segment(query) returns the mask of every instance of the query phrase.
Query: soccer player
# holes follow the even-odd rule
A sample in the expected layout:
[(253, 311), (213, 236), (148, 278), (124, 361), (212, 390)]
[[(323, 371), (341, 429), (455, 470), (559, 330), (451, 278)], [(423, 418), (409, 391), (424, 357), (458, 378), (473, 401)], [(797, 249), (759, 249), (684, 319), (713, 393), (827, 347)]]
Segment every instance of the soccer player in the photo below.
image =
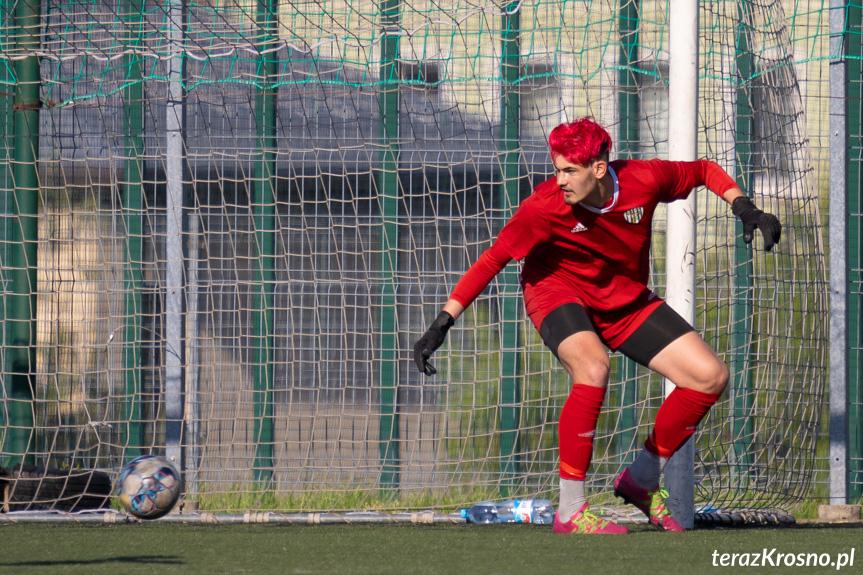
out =
[(615, 494), (645, 513), (652, 524), (665, 531), (684, 531), (665, 506), (667, 492), (660, 487), (660, 477), (666, 462), (685, 442), (725, 389), (730, 374), (725, 364), (688, 323), (647, 287), (652, 217), (658, 204), (687, 197), (694, 188), (703, 185), (724, 199), (743, 223), (743, 242), (752, 243), (755, 228), (760, 229), (767, 252), (781, 239), (781, 225), (777, 218), (756, 208), (726, 172), (712, 161), (608, 160), (612, 142), (608, 132), (588, 117), (556, 127), (548, 137), (555, 176), (537, 186), (531, 196), (525, 199), (491, 245), (461, 278), (439, 315), (413, 348), (418, 370), (430, 376), (437, 372), (428, 361), (458, 317), (511, 260), (523, 260), (521, 283), (527, 313), (547, 346), (571, 377), (572, 387), (559, 418), (560, 500), (553, 526), (554, 533), (604, 534), (627, 533), (629, 529), (598, 517), (590, 510), (584, 487), (593, 452), (593, 438), (609, 379), (609, 347), (673, 381), (676, 387), (659, 408), (654, 425), (635, 461), (615, 479)]

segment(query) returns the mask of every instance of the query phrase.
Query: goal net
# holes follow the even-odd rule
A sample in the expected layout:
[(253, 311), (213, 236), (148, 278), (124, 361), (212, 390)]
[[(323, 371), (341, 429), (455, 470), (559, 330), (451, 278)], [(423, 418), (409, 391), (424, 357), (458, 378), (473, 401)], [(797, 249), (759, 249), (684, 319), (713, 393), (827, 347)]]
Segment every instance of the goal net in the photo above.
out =
[[(527, 495), (557, 497), (557, 419), (571, 383), (530, 326), (521, 304), (517, 264), (512, 262), (463, 316), (433, 359), (438, 375), (421, 377), (412, 361), (412, 348), (466, 269), (491, 243), (520, 200), (552, 172), (545, 138), (561, 122), (591, 114), (613, 134), (613, 157), (662, 158), (668, 150), (668, 3), (656, 2), (325, 0), (320, 2), (213, 0), (183, 2), (43, 0), (33, 30), (18, 4), (2, 4), (3, 214), (7, 232), (0, 268), (4, 289), (3, 397), (0, 408), (3, 460), (68, 469), (99, 469), (114, 474), (139, 452), (167, 453), (183, 465), (188, 497), (210, 511), (452, 509), (479, 499)], [(819, 2), (702, 2), (700, 28), (699, 155), (720, 161), (757, 203), (783, 221), (783, 239), (773, 254), (741, 244), (737, 221), (716, 197), (699, 192), (697, 329), (731, 367), (731, 387), (696, 434), (696, 501), (706, 508), (796, 509), (810, 492), (815, 478), (826, 376), (826, 274), (819, 204), (824, 197), (827, 101), (827, 19)], [(664, 395), (661, 379), (614, 353), (611, 386), (600, 422), (589, 488), (597, 501), (611, 503), (611, 480), (638, 452)], [(662, 212), (656, 217), (652, 286), (664, 295), (665, 225)], [(22, 320), (32, 334), (22, 347), (8, 326), (22, 295), (35, 295), (35, 310)], [(33, 65), (41, 107), (16, 106)], [(20, 199), (36, 195), (35, 226), (28, 237)], [(35, 349), (27, 385), (20, 386), (20, 350)], [(11, 257), (23, 245), (35, 246), (35, 259)], [(29, 164), (37, 185), (21, 182)], [(29, 145), (36, 162), (22, 162)], [(20, 121), (37, 113), (38, 125)]]

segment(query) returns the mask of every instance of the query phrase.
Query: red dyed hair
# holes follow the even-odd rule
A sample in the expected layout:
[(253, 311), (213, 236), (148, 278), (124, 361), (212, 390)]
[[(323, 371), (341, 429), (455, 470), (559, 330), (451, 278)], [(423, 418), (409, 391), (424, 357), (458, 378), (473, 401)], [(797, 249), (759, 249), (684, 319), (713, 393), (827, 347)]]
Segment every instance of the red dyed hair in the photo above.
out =
[(569, 162), (583, 166), (591, 165), (595, 161), (600, 158), (608, 161), (608, 154), (612, 145), (611, 137), (605, 129), (594, 121), (593, 117), (585, 117), (572, 122), (562, 124), (553, 129), (549, 137), (549, 146), (552, 159), (558, 156), (562, 156)]

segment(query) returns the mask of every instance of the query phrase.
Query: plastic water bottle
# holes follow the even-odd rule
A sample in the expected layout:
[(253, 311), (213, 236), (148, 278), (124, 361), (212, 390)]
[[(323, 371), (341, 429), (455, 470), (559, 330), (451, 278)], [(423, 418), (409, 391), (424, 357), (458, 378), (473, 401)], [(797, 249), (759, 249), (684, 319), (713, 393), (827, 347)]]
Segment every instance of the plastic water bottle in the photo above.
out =
[(478, 503), (467, 509), (462, 509), (460, 515), (470, 523), (486, 524), (495, 523), (521, 523), (552, 524), (555, 511), (550, 501), (537, 499), (537, 500), (525, 499), (527, 500), (510, 500), (497, 504), (490, 501), (485, 501)]
[(467, 509), (461, 509), (460, 512), (461, 517), (466, 519), (470, 523), (485, 524), (498, 523), (497, 503), (489, 501), (484, 501), (476, 504)]
[(498, 505), (497, 514), (498, 518), (498, 522), (505, 523), (510, 522), (521, 523), (552, 524), (555, 511), (550, 501), (541, 499), (532, 500), (527, 498), (526, 500), (514, 500), (506, 501)]

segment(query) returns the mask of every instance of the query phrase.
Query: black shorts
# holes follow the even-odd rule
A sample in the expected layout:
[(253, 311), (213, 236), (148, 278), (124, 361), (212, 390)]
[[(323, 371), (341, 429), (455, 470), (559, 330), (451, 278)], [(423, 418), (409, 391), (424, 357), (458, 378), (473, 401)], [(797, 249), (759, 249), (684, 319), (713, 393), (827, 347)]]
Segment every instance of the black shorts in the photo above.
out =
[[(644, 321), (616, 350), (642, 365), (647, 366), (654, 357), (672, 342), (681, 336), (694, 330), (692, 326), (687, 322), (669, 306), (663, 302)], [(560, 344), (571, 335), (583, 331), (596, 331), (584, 307), (576, 303), (567, 303), (556, 308), (545, 317), (540, 330), (540, 334), (546, 346), (558, 357), (557, 352)]]

